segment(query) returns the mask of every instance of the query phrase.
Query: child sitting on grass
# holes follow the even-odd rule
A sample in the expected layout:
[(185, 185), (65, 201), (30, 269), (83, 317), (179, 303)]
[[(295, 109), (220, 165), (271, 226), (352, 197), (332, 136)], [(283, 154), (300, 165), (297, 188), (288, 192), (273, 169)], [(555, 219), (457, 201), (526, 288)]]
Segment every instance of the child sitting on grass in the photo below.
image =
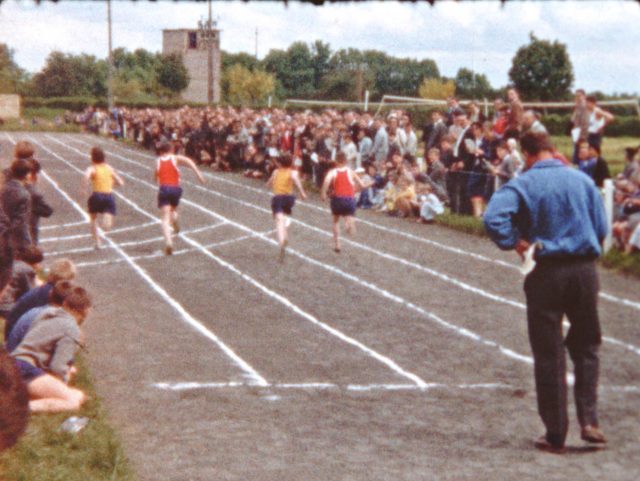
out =
[(70, 294), (65, 298), (62, 307), (49, 307), (36, 319), (24, 338), (12, 353), (20, 371), (22, 379), (26, 384), (29, 397), (29, 407), (32, 412), (54, 412), (78, 410), (87, 399), (85, 393), (68, 385), (76, 371), (73, 365), (75, 354), (81, 345), (82, 335), (80, 328), (90, 311), (91, 301), (87, 292), (82, 287), (74, 287)]

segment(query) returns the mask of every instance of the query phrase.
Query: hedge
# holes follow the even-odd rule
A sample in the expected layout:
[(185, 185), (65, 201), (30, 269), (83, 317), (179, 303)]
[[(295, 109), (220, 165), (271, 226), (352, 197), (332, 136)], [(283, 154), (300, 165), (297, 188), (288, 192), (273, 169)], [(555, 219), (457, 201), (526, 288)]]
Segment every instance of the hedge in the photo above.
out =
[[(106, 108), (108, 104), (106, 99), (102, 98), (88, 97), (53, 97), (49, 98), (27, 97), (23, 99), (23, 106), (27, 108), (55, 108), (68, 110), (77, 112), (83, 110), (89, 106), (93, 106), (101, 108)], [(141, 99), (129, 101), (119, 101), (116, 105), (132, 108), (157, 108), (172, 109), (179, 108), (185, 105), (196, 107), (204, 106), (202, 104), (180, 101), (175, 101), (148, 99)]]

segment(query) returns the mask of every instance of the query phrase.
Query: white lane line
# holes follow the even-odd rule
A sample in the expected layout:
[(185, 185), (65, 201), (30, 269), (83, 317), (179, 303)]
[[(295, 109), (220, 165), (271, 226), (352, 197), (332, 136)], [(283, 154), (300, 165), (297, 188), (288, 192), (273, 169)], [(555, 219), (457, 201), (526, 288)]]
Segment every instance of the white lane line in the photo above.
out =
[[(51, 252), (47, 252), (47, 256), (65, 255), (77, 253), (92, 252), (96, 250), (94, 246), (89, 247), (85, 247)], [(121, 247), (127, 247), (158, 242), (164, 239), (161, 235), (156, 237), (119, 243), (117, 244)], [(191, 229), (185, 233), (199, 233), (216, 228), (225, 224), (223, 221), (218, 224)], [(103, 232), (103, 238), (110, 235), (115, 231), (107, 232)], [(159, 220), (158, 222), (150, 223), (147, 225), (153, 225), (160, 224)], [(111, 246), (105, 246), (106, 249), (111, 249)]]
[[(223, 246), (235, 244), (245, 240), (255, 238), (264, 235), (271, 235), (275, 233), (275, 230), (271, 230), (262, 232), (257, 235), (246, 235), (214, 243), (204, 245), (205, 249), (210, 249)], [(78, 268), (90, 267), (98, 265), (108, 265), (126, 262), (121, 258), (117, 258), (119, 259), (84, 262), (74, 264)], [(164, 257), (166, 256), (162, 251), (158, 251), (151, 254), (135, 256), (131, 256), (131, 260), (140, 260)], [(194, 248), (187, 248), (173, 251), (173, 256), (181, 255), (194, 252), (198, 250)]]
[[(359, 218), (357, 222), (385, 232), (430, 245), (456, 254), (473, 258), (477, 260), (494, 264), (514, 270), (519, 270), (519, 265), (492, 258), (479, 254), (443, 244), (424, 237), (417, 236), (410, 233), (389, 228), (374, 222)], [(220, 175), (209, 173), (205, 173), (209, 178), (267, 196), (271, 195), (266, 190), (252, 187), (242, 183), (228, 179)], [(640, 302), (636, 302), (628, 299), (618, 297), (604, 292), (600, 292), (600, 297), (606, 301), (626, 306), (640, 311)], [(127, 147), (121, 147), (117, 144), (103, 141), (103, 144), (108, 145), (112, 148), (116, 147), (121, 150), (135, 154), (142, 157), (154, 159), (152, 156)], [(295, 204), (322, 212), (329, 213), (329, 210), (311, 203), (299, 200)], [(143, 168), (147, 167), (130, 159), (131, 163)], [(74, 139), (78, 142), (88, 144), (79, 139)]]
[[(283, 305), (293, 312), (344, 342), (362, 351), (369, 356), (386, 366), (397, 374), (410, 380), (418, 386), (427, 386), (426, 382), (418, 376), (404, 369), (391, 359), (368, 347), (359, 341), (347, 335), (335, 328), (321, 321), (292, 302), (284, 296), (270, 289), (232, 264), (217, 256), (208, 250), (204, 246), (185, 235), (179, 234), (180, 238), (209, 258), (221, 266), (229, 270), (264, 293), (264, 294)], [(120, 193), (114, 192), (118, 197), (139, 213), (150, 218), (156, 218), (154, 216)], [(155, 190), (156, 186), (141, 180), (124, 172), (119, 172), (122, 176), (139, 182)], [(244, 229), (257, 237), (264, 238), (260, 233), (249, 229)], [(184, 203), (193, 204), (185, 199)], [(74, 169), (79, 170), (74, 165)], [(219, 220), (225, 221), (221, 217)], [(63, 160), (66, 164), (68, 161)]]
[[(84, 238), (88, 238), (92, 237), (92, 233), (85, 233), (79, 234), (66, 236), (54, 237), (50, 237), (44, 238), (40, 240), (41, 243), (56, 242), (79, 239)], [(113, 229), (107, 233), (110, 235), (123, 232), (127, 232), (144, 228), (153, 225), (161, 223), (157, 220), (154, 222), (149, 222), (137, 225), (124, 227)]]
[[(367, 285), (375, 291), (384, 296), (408, 307), (428, 317), (435, 316), (438, 323), (447, 328), (460, 329), (466, 336), (500, 349), (503, 353), (531, 364), (532, 360), (529, 356), (524, 356), (468, 330), (447, 322), (408, 301), (385, 290), (326, 264), (321, 263), (290, 248), (290, 252), (299, 257), (327, 269), (332, 270), (363, 285)], [(344, 238), (344, 242), (355, 246), (384, 258), (412, 267), (432, 275), (438, 278), (493, 301), (505, 304), (526, 311), (526, 305), (522, 303), (500, 296), (493, 294), (416, 263), (386, 253), (357, 242)], [(230, 201), (270, 214), (269, 210), (206, 188), (196, 184), (188, 183), (195, 188)], [(606, 336), (602, 336), (604, 341), (626, 349), (640, 356), (640, 347)], [(185, 202), (222, 220), (232, 223), (240, 228), (246, 227), (199, 205), (186, 200)], [(328, 237), (333, 234), (293, 218), (293, 222), (300, 224), (308, 229)], [(116, 154), (111, 154), (139, 167), (147, 168), (147, 167)], [(152, 185), (129, 174), (122, 174), (147, 185)], [(60, 144), (80, 154), (81, 152), (56, 140)]]
[[(213, 333), (199, 321), (190, 315), (183, 306), (167, 293), (167, 291), (163, 288), (122, 249), (112, 240), (106, 237), (106, 240), (118, 253), (145, 281), (168, 304), (176, 311), (184, 321), (213, 342), (243, 371), (245, 376), (251, 381), (251, 384), (261, 386), (268, 385), (268, 382), (252, 367), (247, 362), (242, 359)], [(81, 174), (84, 173), (82, 171), (43, 145), (31, 138), (31, 141)], [(76, 209), (86, 218), (89, 218), (86, 213), (65, 191), (55, 184), (54, 186), (71, 204)]]
[(44, 231), (65, 228), (72, 227), (82, 225), (88, 225), (88, 221), (82, 220), (84, 221), (65, 223), (66, 224), (49, 225), (41, 226), (39, 229), (40, 231)]
[[(503, 355), (529, 364), (533, 362), (531, 357), (523, 355), (467, 329), (445, 321), (437, 315), (422, 308), (406, 300), (352, 274), (347, 273), (333, 266), (320, 262), (293, 249), (289, 249), (289, 253), (294, 255), (307, 262), (322, 268), (373, 291), (382, 297), (393, 301), (435, 322), (442, 327), (487, 346), (498, 349)], [(221, 215), (216, 212), (183, 198), (183, 203), (190, 206), (219, 220), (225, 221), (239, 229), (254, 234), (258, 234), (255, 230)], [(156, 186), (132, 175), (121, 171), (121, 175), (155, 190)], [(273, 245), (278, 246), (277, 242), (272, 239), (262, 236), (258, 237)]]
[[(350, 384), (342, 385), (334, 383), (275, 383), (265, 387), (270, 389), (283, 390), (301, 390), (305, 391), (314, 390), (333, 390), (359, 392), (384, 391), (415, 391), (424, 392), (435, 389), (448, 390), (499, 390), (516, 389), (508, 384), (498, 383), (458, 384), (429, 383), (422, 386), (418, 386), (414, 384), (370, 384), (366, 385), (356, 384)], [(191, 390), (214, 389), (245, 388), (252, 387), (242, 383), (191, 382), (160, 382), (151, 384), (152, 387), (162, 390), (171, 391), (186, 391)]]

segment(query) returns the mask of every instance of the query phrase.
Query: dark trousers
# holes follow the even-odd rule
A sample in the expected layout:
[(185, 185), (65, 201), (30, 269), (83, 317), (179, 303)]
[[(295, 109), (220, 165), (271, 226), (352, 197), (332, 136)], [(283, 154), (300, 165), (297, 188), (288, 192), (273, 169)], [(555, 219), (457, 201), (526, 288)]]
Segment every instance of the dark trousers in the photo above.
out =
[[(597, 425), (597, 389), (599, 370), (598, 348), (601, 342), (601, 333), (597, 310), (599, 284), (594, 260), (588, 259), (555, 259), (540, 261), (533, 272), (526, 278), (524, 287), (527, 299), (527, 313), (529, 337), (534, 359), (534, 369), (539, 413), (546, 428), (547, 441), (555, 445), (564, 445), (568, 429), (565, 345), (573, 362), (575, 379), (574, 395), (580, 426)], [(567, 336), (563, 339), (562, 321), (565, 313), (570, 324)]]

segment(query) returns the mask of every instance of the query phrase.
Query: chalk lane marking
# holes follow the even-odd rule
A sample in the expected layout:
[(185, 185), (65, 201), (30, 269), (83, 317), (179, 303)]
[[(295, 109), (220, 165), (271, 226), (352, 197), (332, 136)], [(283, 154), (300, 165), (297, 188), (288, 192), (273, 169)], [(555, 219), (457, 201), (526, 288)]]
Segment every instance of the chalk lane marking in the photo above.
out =
[[(264, 235), (272, 235), (277, 231), (273, 230), (261, 232), (257, 235), (246, 235), (214, 243), (204, 245), (205, 248), (210, 249), (223, 246), (236, 244), (246, 240), (258, 237)], [(77, 263), (75, 264), (77, 268), (91, 267), (98, 265), (107, 265), (125, 262), (122, 258), (112, 260), (92, 261)], [(131, 260), (140, 260), (165, 257), (165, 253), (161, 251), (158, 251), (151, 254), (135, 256), (131, 256)], [(194, 248), (186, 248), (173, 251), (173, 256), (181, 255), (198, 251)]]
[[(128, 247), (152, 243), (162, 241), (164, 238), (160, 236), (138, 240), (117, 243), (121, 247)], [(47, 253), (48, 256), (61, 255), (66, 255), (76, 253), (90, 252), (95, 251), (95, 247), (92, 246), (88, 247), (84, 247), (66, 250), (50, 252)], [(198, 233), (215, 229), (226, 224), (222, 221), (221, 223), (208, 226), (204, 226), (186, 231), (188, 233)], [(105, 232), (103, 231), (103, 237), (111, 235), (115, 231)], [(147, 225), (156, 225), (160, 222), (150, 223)], [(112, 249), (112, 246), (105, 246), (106, 249)]]
[[(496, 302), (506, 304), (521, 310), (526, 310), (526, 305), (520, 302), (487, 292), (432, 269), (396, 256), (375, 249), (365, 244), (362, 244), (349, 239), (344, 239), (344, 242), (392, 261), (420, 270), (459, 287)], [(199, 185), (188, 182), (186, 182), (196, 188), (217, 196), (263, 212), (270, 213), (270, 211), (263, 208), (238, 199), (233, 198), (212, 189), (207, 189)], [(608, 336), (603, 336), (604, 341), (630, 351), (640, 356), (640, 348), (636, 346)], [(292, 221), (308, 229), (326, 236), (330, 237), (331, 233), (325, 231), (296, 219), (292, 219)], [(149, 168), (137, 162), (132, 161), (112, 152), (114, 156), (140, 167), (147, 169)], [(302, 255), (304, 259), (305, 256), (291, 249), (290, 252)], [(228, 218), (220, 216), (221, 218), (231, 222)], [(66, 146), (66, 147), (79, 152), (72, 147)], [(60, 144), (64, 146), (61, 142), (57, 141)], [(136, 180), (140, 180), (132, 176)]]
[[(201, 244), (183, 234), (178, 234), (184, 241), (201, 252), (206, 256), (235, 274), (287, 308), (342, 341), (356, 348), (385, 365), (397, 374), (410, 380), (417, 386), (424, 386), (428, 384), (418, 376), (402, 368), (393, 360), (368, 347), (359, 341), (345, 334), (339, 330), (321, 321), (295, 304), (291, 300), (267, 287), (232, 264), (210, 252)], [(151, 218), (155, 217), (119, 192), (114, 192), (117, 196), (135, 210), (144, 215)], [(156, 191), (156, 186), (124, 172), (119, 172), (122, 176), (136, 181)], [(267, 238), (263, 234), (244, 227), (243, 229), (261, 239)], [(183, 202), (189, 205), (198, 205), (184, 199)], [(82, 153), (71, 147), (67, 148), (80, 154)], [(207, 209), (202, 208), (204, 212), (211, 214)], [(226, 221), (220, 215), (220, 221)], [(68, 161), (60, 159), (71, 165)], [(75, 170), (80, 171), (74, 165)], [(234, 226), (237, 223), (231, 222)]]
[[(252, 385), (263, 386), (268, 385), (268, 382), (252, 367), (232, 350), (216, 335), (201, 323), (189, 314), (183, 306), (172, 297), (143, 269), (122, 249), (112, 240), (106, 237), (106, 240), (118, 253), (158, 295), (177, 312), (183, 320), (197, 331), (212, 341), (244, 372), (244, 376), (248, 379)], [(75, 209), (88, 219), (88, 215), (64, 190), (54, 183), (54, 188), (60, 192)], [(68, 165), (81, 174), (82, 171), (49, 149), (45, 146), (30, 138), (33, 143)]]
[[(512, 263), (503, 261), (465, 250), (446, 245), (430, 239), (414, 235), (410, 233), (389, 228), (374, 222), (359, 218), (358, 223), (398, 236), (404, 237), (412, 240), (430, 245), (457, 254), (473, 258), (477, 260), (494, 264), (514, 270), (519, 270), (519, 265)], [(220, 182), (235, 186), (267, 196), (270, 195), (266, 190), (253, 187), (247, 185), (212, 173), (205, 173), (205, 175)], [(607, 301), (640, 310), (640, 303), (604, 292), (600, 292), (600, 297)], [(132, 153), (141, 157), (150, 158), (154, 157), (144, 153), (128, 147), (123, 147), (118, 144), (107, 142), (101, 139), (102, 144), (121, 150)], [(329, 213), (329, 210), (311, 203), (299, 200), (296, 204), (321, 212)], [(74, 141), (90, 145), (80, 139), (74, 138)], [(141, 167), (146, 167), (138, 162), (132, 161), (131, 162)]]
[[(84, 233), (82, 234), (78, 234), (65, 236), (53, 237), (47, 237), (40, 240), (40, 243), (59, 242), (65, 241), (92, 237), (92, 233)], [(132, 226), (128, 226), (114, 229), (107, 233), (110, 234), (133, 231), (136, 230), (160, 223), (159, 221), (154, 221)]]
[[(360, 392), (385, 391), (413, 391), (424, 392), (435, 389), (454, 390), (510, 390), (515, 388), (506, 384), (496, 383), (458, 384), (428, 383), (422, 386), (411, 384), (370, 384), (366, 385), (356, 384), (314, 383), (275, 383), (265, 387), (277, 390), (301, 390), (305, 391), (316, 390), (330, 390)], [(227, 383), (207, 382), (203, 383), (197, 382), (158, 382), (150, 385), (154, 388), (167, 391), (175, 391), (179, 392), (192, 390), (215, 389), (244, 388), (249, 388), (253, 386), (235, 382)]]
[[(474, 341), (499, 350), (503, 355), (532, 365), (532, 358), (516, 352), (491, 340), (485, 338), (474, 332), (443, 320), (438, 316), (406, 300), (352, 274), (347, 273), (333, 266), (321, 262), (307, 256), (293, 249), (289, 249), (289, 253), (294, 255), (305, 261), (329, 271), (373, 291), (380, 296), (393, 301), (427, 318), (448, 330), (452, 330), (457, 333)], [(217, 219), (224, 221), (246, 232), (257, 234), (255, 230), (248, 227), (200, 205), (185, 199), (184, 203), (212, 216)], [(121, 175), (154, 189), (157, 188), (153, 184), (121, 171)], [(275, 246), (279, 245), (275, 240), (262, 236), (258, 237)], [(80, 152), (62, 143), (58, 142), (66, 148)], [(212, 191), (203, 188), (207, 193)], [(212, 193), (217, 194), (214, 190)]]
[(41, 231), (45, 231), (64, 228), (72, 227), (82, 225), (87, 225), (90, 223), (84, 220), (83, 221), (66, 223), (65, 224), (47, 225), (39, 227), (40, 232)]

